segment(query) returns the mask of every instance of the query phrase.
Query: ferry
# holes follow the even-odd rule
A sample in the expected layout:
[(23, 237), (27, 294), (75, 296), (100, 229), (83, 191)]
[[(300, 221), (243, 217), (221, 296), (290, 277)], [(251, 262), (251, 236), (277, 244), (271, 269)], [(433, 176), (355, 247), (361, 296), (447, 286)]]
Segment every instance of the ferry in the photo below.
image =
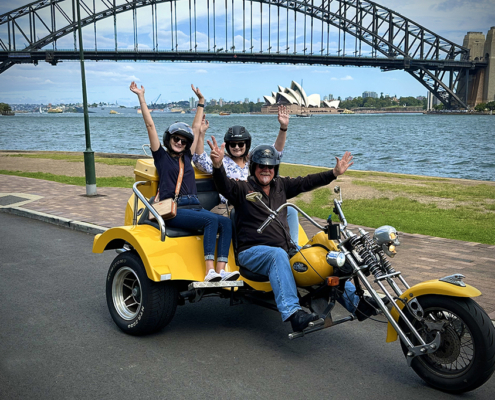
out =
[(112, 110), (108, 113), (111, 114), (121, 114), (117, 112), (118, 111)]
[(47, 113), (63, 113), (63, 110), (60, 108), (49, 108), (47, 111)]
[(220, 112), (219, 115), (224, 116), (231, 115), (231, 112)]

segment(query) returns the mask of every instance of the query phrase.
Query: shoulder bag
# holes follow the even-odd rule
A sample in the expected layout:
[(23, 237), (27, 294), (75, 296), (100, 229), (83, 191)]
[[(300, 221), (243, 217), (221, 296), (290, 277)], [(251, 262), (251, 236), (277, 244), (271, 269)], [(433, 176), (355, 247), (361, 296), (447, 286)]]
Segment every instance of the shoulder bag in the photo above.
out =
[[(178, 197), (184, 173), (184, 164), (181, 155), (179, 158), (179, 164), (180, 168), (176, 187), (175, 196), (174, 198), (168, 198), (158, 202), (152, 205), (159, 215), (165, 220), (171, 219), (175, 217), (177, 213), (177, 205)], [(149, 219), (154, 220), (155, 218), (152, 213), (149, 213)], [(154, 198), (159, 200), (159, 190)]]

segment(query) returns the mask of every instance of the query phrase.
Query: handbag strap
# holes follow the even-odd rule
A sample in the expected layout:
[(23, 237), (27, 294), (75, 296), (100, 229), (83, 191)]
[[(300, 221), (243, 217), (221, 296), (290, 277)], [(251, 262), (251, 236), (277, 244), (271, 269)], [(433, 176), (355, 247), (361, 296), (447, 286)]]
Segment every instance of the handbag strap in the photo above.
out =
[[(180, 190), (181, 184), (183, 179), (184, 171), (184, 165), (183, 161), (182, 156), (179, 156), (179, 173), (177, 182), (176, 187), (174, 202), (177, 202), (178, 197)], [(160, 200), (159, 193), (159, 189), (158, 187), (157, 193), (155, 197), (155, 203), (157, 197), (159, 202)]]

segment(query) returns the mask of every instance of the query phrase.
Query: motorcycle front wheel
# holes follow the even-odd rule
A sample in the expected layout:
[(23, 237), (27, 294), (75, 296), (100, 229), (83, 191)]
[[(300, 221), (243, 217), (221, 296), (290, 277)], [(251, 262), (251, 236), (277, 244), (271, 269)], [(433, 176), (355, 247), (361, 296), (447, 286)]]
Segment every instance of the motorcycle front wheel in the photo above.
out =
[[(475, 301), (469, 298), (428, 295), (417, 298), (424, 311), (425, 324), (415, 319), (405, 310), (406, 315), (426, 343), (433, 341), (439, 329), (441, 334), (441, 343), (439, 348), (436, 352), (416, 357), (411, 364), (414, 371), (425, 381), (432, 386), (443, 391), (454, 393), (460, 393), (473, 390), (485, 383), (495, 370), (495, 329), (489, 317)], [(414, 345), (419, 345), (417, 338), (411, 334), (405, 323), (401, 320), (401, 327)], [(402, 350), (406, 356), (408, 350), (401, 340)]]

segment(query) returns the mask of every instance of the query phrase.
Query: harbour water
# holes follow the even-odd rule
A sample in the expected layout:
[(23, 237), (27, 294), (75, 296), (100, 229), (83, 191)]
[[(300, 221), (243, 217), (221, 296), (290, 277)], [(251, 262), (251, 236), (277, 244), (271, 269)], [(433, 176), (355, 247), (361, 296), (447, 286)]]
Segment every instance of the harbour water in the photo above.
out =
[[(350, 115), (321, 115), (308, 118), (291, 117), (283, 162), (330, 167), (335, 165), (335, 156), (341, 157), (347, 149), (355, 156), (353, 169), (444, 177), (495, 181), (495, 120), (492, 116), (400, 114), (387, 114), (365, 115), (354, 114)], [(0, 150), (36, 150), (85, 151), (85, 138), (83, 114), (45, 114), (34, 113), (0, 117)], [(89, 115), (92, 147), (94, 152), (137, 154), (142, 154), (142, 145), (148, 143), (147, 134), (141, 115), (134, 109), (112, 108), (107, 107), (97, 109)], [(275, 142), (279, 126), (276, 115), (232, 115), (228, 116), (206, 115), (211, 124), (207, 135), (222, 140), (228, 127), (234, 125), (244, 125), (253, 137), (253, 145)], [(169, 124), (180, 121), (191, 124), (195, 114), (178, 114), (154, 112), (152, 116), (160, 136)], [(111, 109), (115, 110), (120, 114), (110, 114)]]

